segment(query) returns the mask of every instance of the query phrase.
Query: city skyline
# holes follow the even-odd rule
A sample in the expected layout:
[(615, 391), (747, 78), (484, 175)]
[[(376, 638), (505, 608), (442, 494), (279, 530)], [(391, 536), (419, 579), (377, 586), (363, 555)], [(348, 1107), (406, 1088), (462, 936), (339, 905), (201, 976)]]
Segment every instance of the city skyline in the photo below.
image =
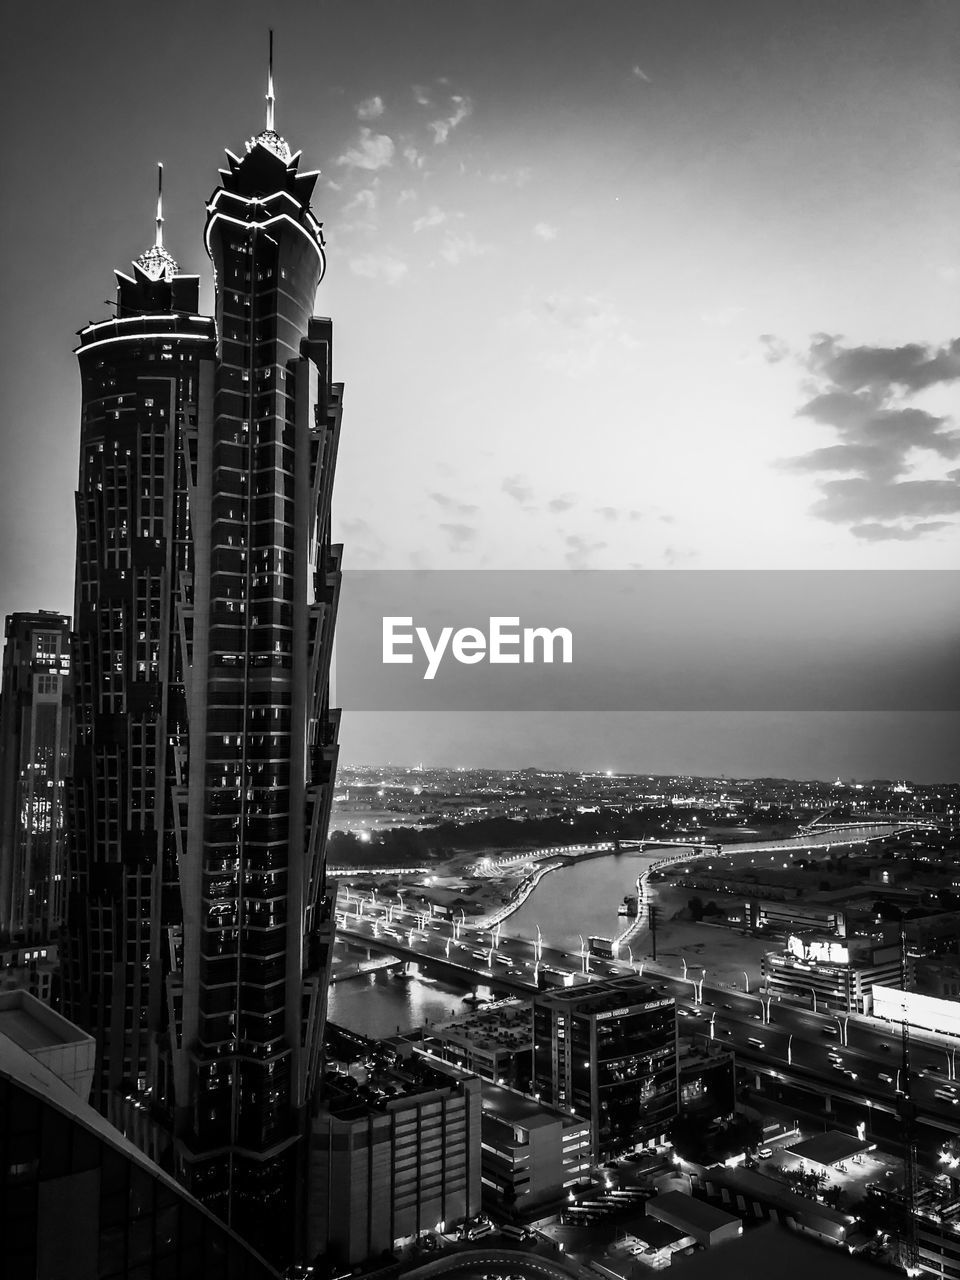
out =
[[(954, 328), (960, 265), (954, 232), (960, 197), (952, 156), (958, 13), (949, 5), (744, 3), (723, 8), (692, 2), (673, 6), (609, 5), (602, 23), (576, 5), (374, 7), (362, 32), (345, 5), (291, 4), (277, 20), (277, 125), (321, 171), (317, 206), (330, 240), (326, 307), (338, 316), (338, 354), (356, 425), (341, 453), (334, 533), (347, 543), (347, 568), (952, 568), (957, 562), (957, 447), (949, 397), (960, 368)], [(265, 21), (255, 5), (170, 6), (160, 27), (118, 5), (104, 5), (93, 22), (64, 11), (55, 42), (36, 16), (14, 17), (11, 93), (31, 103), (30, 128), (4, 139), (11, 191), (29, 191), (37, 154), (54, 154), (72, 207), (67, 219), (55, 202), (5, 201), (9, 313), (3, 344), (8, 354), (3, 611), (69, 607), (77, 384), (69, 349), (82, 320), (97, 320), (109, 270), (140, 252), (152, 229), (154, 161), (166, 162), (166, 242), (186, 270), (201, 273), (201, 311), (209, 311), (213, 285), (191, 212), (213, 187), (216, 148), (256, 128), (265, 73)], [(343, 724), (346, 759), (388, 757), (402, 737), (417, 759), (438, 745), (448, 758), (473, 737), (477, 760), (507, 742), (519, 762), (547, 742), (559, 762), (593, 764), (606, 737), (621, 761), (640, 753), (650, 768), (746, 772), (777, 743), (772, 772), (943, 775), (936, 756), (951, 751), (954, 720), (878, 719), (855, 726), (792, 714), (789, 723), (617, 721), (606, 713), (571, 733), (562, 719), (432, 721), (425, 717), (349, 716)], [(203, 89), (225, 18), (246, 37), (212, 97)], [(335, 67), (315, 75), (311, 50), (336, 47)], [(145, 104), (131, 113), (111, 109), (116, 99)]]

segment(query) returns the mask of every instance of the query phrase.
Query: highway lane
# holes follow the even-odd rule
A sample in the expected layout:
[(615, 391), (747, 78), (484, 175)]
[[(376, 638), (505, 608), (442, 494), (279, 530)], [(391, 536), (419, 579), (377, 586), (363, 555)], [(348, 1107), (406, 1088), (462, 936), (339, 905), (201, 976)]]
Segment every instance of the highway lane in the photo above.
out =
[[(645, 964), (643, 977), (677, 999), (680, 1033), (710, 1036), (710, 1021), (713, 1017), (713, 1038), (734, 1048), (739, 1063), (767, 1064), (816, 1084), (818, 1088), (895, 1111), (899, 1094), (900, 1036), (896, 1027), (804, 1008), (789, 1001), (702, 985), (703, 1004), (696, 1003), (694, 983), (658, 971)], [(404, 955), (423, 964), (451, 965), (467, 983), (485, 985), (504, 994), (531, 995), (535, 992), (536, 943), (502, 936), (498, 947), (482, 945), (478, 935), (455, 931), (449, 923), (430, 922), (425, 929), (382, 928), (376, 921), (350, 919), (346, 937)], [(911, 1093), (920, 1110), (951, 1129), (960, 1130), (960, 1104), (936, 1095), (937, 1090), (954, 1089), (960, 1098), (960, 1086), (950, 1081), (948, 1054), (918, 1038), (911, 1057)], [(590, 957), (588, 975), (579, 955), (544, 945), (540, 952), (540, 967), (551, 981), (581, 981), (634, 972), (626, 963)]]

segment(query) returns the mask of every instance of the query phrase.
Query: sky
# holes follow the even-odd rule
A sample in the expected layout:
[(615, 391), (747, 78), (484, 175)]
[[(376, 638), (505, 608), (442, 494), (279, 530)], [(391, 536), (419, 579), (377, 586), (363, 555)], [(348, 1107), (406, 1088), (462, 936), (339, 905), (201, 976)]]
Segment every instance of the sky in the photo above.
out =
[[(3, 333), (0, 609), (71, 609), (79, 413), (75, 330), (108, 314), (114, 273), (152, 243), (156, 161), (164, 161), (165, 241), (183, 269), (204, 277), (204, 310), (213, 305), (209, 265), (202, 248), (203, 213), (224, 156), (262, 128), (268, 22), (275, 26), (276, 127), (321, 175), (313, 208), (326, 227), (328, 266), (316, 310), (335, 318), (335, 375), (346, 383), (334, 521), (349, 569), (956, 569), (960, 563), (960, 437), (958, 433), (960, 244), (960, 8), (950, 0), (577, 0), (413, 0), (124, 3), (93, 4), (7, 5), (3, 77), (18, 125), (3, 132)], [(668, 743), (647, 719), (577, 721), (506, 713), (484, 717), (346, 716), (342, 735), (347, 759), (411, 758), (510, 765), (549, 762), (663, 771), (660, 748), (688, 772), (750, 773), (782, 743), (782, 773), (957, 776), (956, 719), (879, 721), (859, 734), (827, 727), (791, 735), (771, 719), (763, 732), (678, 719)]]

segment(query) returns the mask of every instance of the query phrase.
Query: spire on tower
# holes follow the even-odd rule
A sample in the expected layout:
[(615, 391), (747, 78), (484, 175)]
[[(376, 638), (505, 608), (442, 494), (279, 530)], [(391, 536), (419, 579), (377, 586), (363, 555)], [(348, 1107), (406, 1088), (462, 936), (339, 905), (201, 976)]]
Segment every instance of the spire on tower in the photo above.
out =
[(258, 146), (262, 146), (280, 159), (286, 164), (290, 162), (292, 155), (290, 148), (286, 142), (275, 130), (275, 97), (273, 75), (273, 29), (269, 30), (268, 79), (266, 102), (266, 128), (246, 144), (248, 153)]
[(163, 163), (158, 161), (158, 188), (156, 222), (156, 247), (163, 248), (163, 230), (162, 197)]
[(162, 185), (163, 173), (163, 163), (158, 162), (158, 186), (154, 245), (139, 256), (135, 263), (149, 278), (155, 281), (163, 279), (169, 282), (179, 271), (178, 265), (163, 243)]
[(269, 30), (268, 81), (268, 85), (266, 97), (267, 106), (266, 111), (266, 131), (274, 132), (274, 120), (275, 98), (273, 80), (273, 29)]

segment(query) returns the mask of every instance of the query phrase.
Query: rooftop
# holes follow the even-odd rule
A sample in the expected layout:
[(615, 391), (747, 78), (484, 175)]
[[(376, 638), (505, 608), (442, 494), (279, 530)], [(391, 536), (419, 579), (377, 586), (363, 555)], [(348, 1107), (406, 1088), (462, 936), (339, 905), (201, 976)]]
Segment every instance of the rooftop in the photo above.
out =
[(827, 1167), (831, 1167), (845, 1160), (869, 1150), (874, 1144), (857, 1139), (838, 1131), (831, 1130), (805, 1140), (789, 1148), (790, 1153), (809, 1161)]
[(814, 1217), (822, 1222), (828, 1222), (845, 1232), (852, 1226), (855, 1220), (852, 1216), (804, 1196), (795, 1191), (779, 1180), (749, 1169), (717, 1166), (709, 1171), (709, 1180), (725, 1186), (753, 1200), (787, 1210), (799, 1218)]
[(491, 1113), (508, 1123), (517, 1125), (528, 1130), (554, 1124), (559, 1119), (567, 1128), (587, 1128), (589, 1122), (582, 1118), (572, 1117), (551, 1108), (515, 1091), (484, 1081), (482, 1085), (482, 1104), (484, 1113)]
[(373, 1111), (388, 1111), (401, 1102), (426, 1094), (459, 1090), (462, 1083), (473, 1077), (431, 1056), (417, 1052), (404, 1057), (386, 1058), (372, 1062), (369, 1058), (359, 1078), (354, 1074), (327, 1075), (324, 1091), (324, 1105), (331, 1114), (342, 1119), (354, 1119)]
[(5, 1036), (32, 1054), (39, 1050), (65, 1045), (92, 1042), (91, 1037), (43, 1003), (32, 997), (26, 991), (18, 990), (0, 993), (0, 1036)]
[(686, 1193), (676, 1190), (664, 1192), (647, 1201), (646, 1210), (648, 1215), (655, 1216), (658, 1210), (674, 1214), (701, 1231), (711, 1232), (735, 1222), (739, 1224), (740, 1219)]
[(709, 1250), (684, 1260), (683, 1273), (684, 1280), (714, 1280), (718, 1277), (736, 1274), (747, 1277), (776, 1276), (778, 1280), (809, 1280), (813, 1275), (819, 1280), (876, 1280), (880, 1273), (876, 1265), (853, 1256), (845, 1249), (817, 1243), (770, 1220), (734, 1240), (722, 1243)]
[(535, 997), (535, 1005), (568, 1007), (576, 1006), (578, 1012), (594, 1015), (615, 1011), (674, 1004), (672, 997), (664, 998), (653, 986), (641, 979), (631, 976), (626, 976), (597, 982), (588, 986), (576, 986), (552, 990)]

